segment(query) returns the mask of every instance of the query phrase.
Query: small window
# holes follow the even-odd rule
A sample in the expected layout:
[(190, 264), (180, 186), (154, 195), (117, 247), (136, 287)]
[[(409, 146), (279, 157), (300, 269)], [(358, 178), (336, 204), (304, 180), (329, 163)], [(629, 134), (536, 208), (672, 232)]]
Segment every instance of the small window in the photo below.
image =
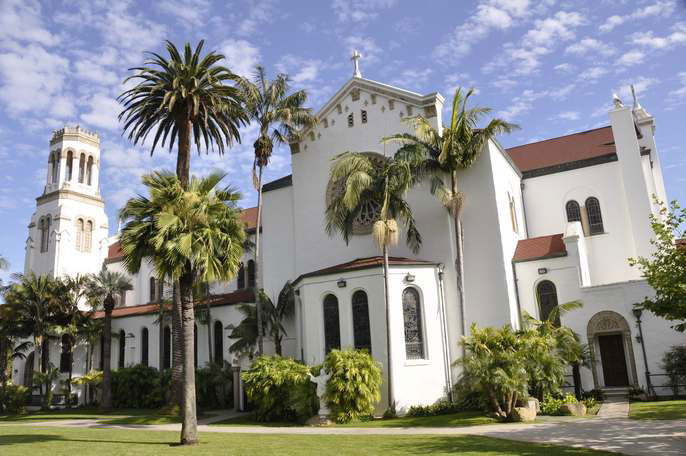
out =
[(67, 155), (66, 179), (67, 181), (71, 181), (73, 177), (73, 152), (69, 151)]
[(244, 289), (245, 287), (245, 268), (243, 263), (240, 263), (239, 269), (237, 275), (237, 289)]
[[(539, 315), (541, 321), (546, 321), (555, 307), (557, 308), (558, 302), (555, 285), (550, 281), (546, 280), (539, 283), (537, 287), (537, 297), (539, 305)], [(558, 317), (555, 322), (558, 326), (560, 324), (559, 317)]]
[(581, 214), (580, 207), (577, 201), (571, 200), (567, 202), (565, 207), (567, 219), (568, 222), (581, 221)]
[(366, 110), (362, 110), (361, 113), (361, 122), (364, 124), (368, 123), (367, 122), (367, 112)]
[(125, 364), (126, 339), (126, 335), (124, 331), (125, 330), (120, 330), (119, 333), (119, 351), (118, 368), (124, 368)]
[(224, 363), (224, 344), (223, 329), (223, 325), (221, 321), (215, 321), (214, 326), (214, 362), (222, 367)]
[(600, 234), (604, 233), (604, 229), (603, 222), (600, 205), (598, 199), (594, 197), (589, 197), (586, 201), (585, 206), (587, 213), (589, 225), (589, 230), (591, 235)]
[(155, 302), (156, 300), (156, 280), (154, 277), (150, 277), (149, 282), (149, 302)]
[(518, 231), (518, 222), (516, 210), (516, 205), (514, 197), (508, 193), (509, 210), (510, 212), (512, 229), (516, 234)]
[(407, 116), (412, 116), (413, 114), (413, 107), (409, 105), (407, 105), (406, 108), (407, 112)]
[(352, 101), (358, 101), (360, 97), (360, 90), (358, 89), (353, 89), (351, 93)]
[(375, 94), (371, 94), (371, 102), (373, 105), (376, 104), (377, 99), (377, 95)]
[(144, 367), (149, 365), (149, 330), (144, 326), (141, 331), (141, 363)]
[(41, 237), (40, 252), (47, 252), (49, 249), (49, 244), (50, 230), (51, 220), (49, 216), (40, 219), (39, 224), (40, 233)]
[(89, 157), (87, 163), (86, 176), (87, 183), (88, 185), (92, 185), (92, 178), (93, 160), (93, 156)]
[(84, 235), (85, 225), (83, 219), (79, 218), (76, 222), (76, 250), (80, 252), (83, 251), (84, 241)]
[(328, 119), (324, 118), (326, 119), (323, 119), (323, 122), (322, 120), (324, 128), (328, 128)]
[(82, 249), (86, 252), (91, 252), (92, 246), (93, 221), (88, 221), (86, 224), (85, 234), (84, 239), (84, 249)]
[(394, 100), (389, 100), (388, 102), (389, 110), (394, 110)]
[(361, 290), (357, 290), (352, 297), (352, 309), (353, 325), (354, 345), (355, 349), (364, 349), (371, 353), (371, 339), (368, 300), (367, 293)]
[(79, 163), (79, 175), (78, 180), (79, 184), (84, 182), (85, 168), (85, 154), (81, 154), (80, 156)]
[(171, 330), (169, 326), (165, 326), (163, 332), (163, 352), (162, 369), (169, 369), (171, 366)]
[(337, 104), (336, 107), (338, 115), (342, 113), (342, 109), (341, 104)]
[(256, 285), (256, 277), (255, 264), (254, 260), (249, 260), (248, 263), (247, 280), (249, 289), (250, 288), (254, 288)]
[(349, 114), (347, 118), (348, 126), (349, 127), (353, 127), (354, 125), (354, 117), (352, 112), (351, 114)]
[(424, 344), (422, 322), (422, 316), (419, 292), (415, 288), (409, 287), (403, 291), (402, 300), (404, 323), (406, 354), (406, 359), (425, 359)]
[(324, 299), (323, 305), (324, 323), (325, 349), (325, 354), (328, 354), (331, 350), (340, 348), (340, 327), (339, 316), (338, 299), (333, 294), (328, 294)]

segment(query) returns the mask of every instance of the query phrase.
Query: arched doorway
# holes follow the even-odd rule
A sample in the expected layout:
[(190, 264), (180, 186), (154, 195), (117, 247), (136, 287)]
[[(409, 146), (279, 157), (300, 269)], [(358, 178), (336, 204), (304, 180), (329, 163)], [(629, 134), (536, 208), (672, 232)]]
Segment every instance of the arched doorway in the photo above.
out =
[(595, 388), (604, 387), (624, 387), (638, 384), (630, 327), (623, 316), (613, 311), (602, 311), (595, 314), (589, 321), (587, 328), (587, 335), (592, 357), (592, 370)]
[(35, 351), (29, 354), (26, 359), (25, 364), (23, 376), (23, 386), (33, 387), (33, 376), (35, 368), (34, 363)]

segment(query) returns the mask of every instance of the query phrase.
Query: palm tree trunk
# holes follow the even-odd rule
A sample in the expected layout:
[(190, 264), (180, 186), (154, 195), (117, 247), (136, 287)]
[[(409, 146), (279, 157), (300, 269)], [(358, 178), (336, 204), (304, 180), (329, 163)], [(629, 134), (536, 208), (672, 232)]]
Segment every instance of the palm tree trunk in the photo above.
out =
[[(453, 218), (454, 231), (456, 248), (455, 262), (456, 280), (456, 289), (458, 297), (460, 312), (461, 328), (462, 336), (466, 336), (466, 313), (465, 308), (464, 285), (463, 256), (462, 245), (462, 235), (460, 217), (461, 207), (454, 207), (452, 212)], [(451, 175), (451, 188), (453, 197), (458, 194), (457, 180), (453, 172)], [(462, 357), (464, 359), (466, 355), (466, 348), (461, 343)]]
[(75, 344), (75, 338), (70, 335), (70, 341), (69, 364), (68, 373), (67, 394), (67, 398), (66, 402), (67, 408), (71, 408), (72, 386), (73, 364), (73, 356)]
[(254, 278), (255, 282), (253, 287), (256, 305), (256, 309), (258, 338), (258, 356), (263, 354), (263, 318), (262, 305), (258, 286), (259, 270), (260, 236), (262, 201), (262, 174), (263, 170), (262, 166), (259, 166), (258, 177), (258, 195), (257, 218), (256, 232), (255, 239), (256, 239), (254, 253), (255, 251), (254, 260), (255, 264), (254, 271)]
[(389, 271), (388, 248), (385, 244), (383, 247), (383, 253), (384, 295), (386, 323), (387, 361), (387, 367), (388, 403), (389, 407), (392, 408), (394, 403), (394, 398), (392, 382), (393, 382), (392, 367), (391, 328), (389, 285)]
[(182, 389), (183, 377), (184, 349), (184, 342), (182, 320), (182, 299), (178, 280), (174, 281), (172, 315), (172, 359), (171, 374), (170, 397), (170, 405), (183, 407)]
[(164, 368), (164, 355), (165, 357), (164, 348), (164, 303), (160, 301), (159, 305), (158, 318), (159, 322), (158, 343), (158, 370), (161, 372)]
[(180, 280), (180, 286), (182, 306), (182, 319), (184, 350), (183, 379), (183, 389), (182, 412), (183, 417), (180, 443), (184, 445), (197, 444), (198, 440), (197, 427), (194, 352), (194, 319), (193, 296), (192, 288), (193, 282), (193, 275), (188, 264), (187, 270)]
[(102, 395), (102, 409), (107, 411), (112, 409), (112, 385), (111, 362), (111, 335), (112, 311), (106, 309), (105, 316), (105, 322), (103, 342), (103, 372)]

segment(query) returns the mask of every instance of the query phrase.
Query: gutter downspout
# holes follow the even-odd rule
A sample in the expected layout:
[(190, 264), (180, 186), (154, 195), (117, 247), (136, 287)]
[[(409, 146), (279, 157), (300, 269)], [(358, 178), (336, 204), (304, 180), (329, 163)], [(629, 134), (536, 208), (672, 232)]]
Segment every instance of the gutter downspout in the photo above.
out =
[(443, 265), (439, 265), (438, 278), (441, 322), (442, 338), (443, 351), (445, 375), (446, 389), (449, 402), (453, 403), (452, 386), (452, 374), (450, 360), (451, 360), (450, 347), (448, 339), (447, 318), (445, 304), (443, 281)]

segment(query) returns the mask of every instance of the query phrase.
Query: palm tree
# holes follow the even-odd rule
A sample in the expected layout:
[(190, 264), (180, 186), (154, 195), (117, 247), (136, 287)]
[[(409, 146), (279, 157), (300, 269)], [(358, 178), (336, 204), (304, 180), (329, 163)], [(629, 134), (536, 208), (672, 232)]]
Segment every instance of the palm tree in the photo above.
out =
[(285, 319), (293, 315), (295, 308), (295, 297), (294, 290), (290, 281), (287, 281), (279, 294), (275, 304), (263, 290), (260, 290), (260, 300), (262, 304), (264, 330), (270, 335), (274, 343), (276, 355), (282, 356), (282, 343), (283, 337), (287, 334), (283, 323)]
[[(11, 373), (12, 361), (16, 359), (25, 359), (27, 351), (33, 347), (32, 343), (28, 341), (17, 343), (19, 339), (27, 335), (23, 333), (16, 325), (11, 313), (12, 309), (7, 305), (0, 305), (0, 397), (5, 394), (8, 382), (11, 377)], [(0, 399), (0, 414), (4, 412), (4, 402)]]
[(133, 288), (127, 276), (119, 272), (109, 271), (104, 269), (97, 274), (92, 274), (89, 281), (87, 293), (94, 307), (102, 306), (105, 313), (103, 340), (103, 372), (102, 395), (102, 408), (109, 411), (112, 407), (112, 383), (111, 366), (112, 312), (116, 304), (115, 297)]
[(394, 405), (392, 385), (392, 374), (390, 330), (389, 278), (388, 251), (391, 246), (397, 244), (399, 236), (398, 221), (402, 222), (406, 228), (406, 242), (413, 252), (418, 252), (421, 246), (422, 239), (417, 227), (410, 207), (405, 198), (413, 183), (412, 164), (402, 159), (384, 159), (381, 163), (369, 154), (353, 152), (346, 152), (334, 158), (330, 179), (333, 182), (342, 181), (344, 191), (333, 196), (326, 210), (326, 231), (331, 236), (339, 232), (347, 243), (353, 232), (353, 222), (363, 208), (370, 203), (380, 208), (378, 217), (373, 226), (373, 237), (383, 256), (387, 346), (388, 398), (390, 408)]
[[(405, 144), (398, 152), (396, 156), (412, 163), (415, 176), (415, 183), (422, 181), (424, 177), (431, 177), (431, 193), (437, 197), (452, 217), (456, 250), (455, 254), (456, 288), (460, 307), (462, 334), (466, 336), (466, 325), (463, 260), (463, 248), (464, 242), (461, 221), (461, 211), (465, 197), (458, 182), (460, 173), (474, 164), (482, 151), (498, 134), (510, 132), (520, 127), (497, 118), (491, 119), (485, 127), (478, 128), (480, 120), (491, 112), (490, 108), (478, 107), (468, 108), (469, 99), (475, 90), (470, 88), (463, 97), (461, 88), (457, 88), (453, 98), (450, 124), (439, 130), (435, 128), (421, 115), (407, 119), (414, 126), (415, 134), (397, 134), (383, 139), (384, 142), (399, 142)], [(466, 350), (463, 345), (463, 357)]]
[[(169, 57), (165, 58), (156, 53), (147, 53), (148, 57), (143, 66), (131, 69), (137, 73), (126, 79), (125, 83), (131, 80), (138, 82), (134, 87), (123, 92), (118, 99), (125, 106), (119, 117), (130, 140), (135, 144), (143, 143), (150, 134), (155, 131), (151, 152), (153, 153), (158, 143), (163, 147), (168, 144), (170, 153), (175, 142), (177, 146), (176, 173), (182, 187), (187, 188), (190, 177), (191, 138), (199, 153), (203, 145), (206, 150), (216, 147), (219, 154), (223, 154), (226, 146), (240, 140), (239, 128), (248, 121), (241, 104), (241, 91), (229, 84), (239, 79), (230, 70), (219, 64), (225, 57), (213, 51), (201, 56), (205, 40), (201, 40), (193, 51), (189, 42), (185, 44), (183, 56), (172, 42), (166, 40), (166, 47)], [(172, 284), (173, 294), (172, 319), (173, 337), (172, 400), (180, 404), (180, 392), (183, 343), (180, 298), (176, 295), (177, 284)]]
[(238, 309), (244, 317), (237, 326), (228, 326), (232, 331), (228, 338), (236, 341), (228, 348), (230, 352), (242, 356), (246, 356), (251, 359), (254, 357), (258, 338), (258, 328), (256, 312), (256, 306), (252, 304), (239, 304)]
[(182, 310), (184, 347), (183, 418), (181, 437), (181, 444), (197, 443), (197, 425), (195, 391), (194, 348), (194, 312), (193, 285), (197, 282), (229, 280), (238, 272), (245, 234), (237, 204), (241, 196), (230, 187), (218, 187), (225, 176), (217, 172), (205, 178), (192, 178), (186, 191), (173, 173), (161, 171), (143, 177), (143, 181), (150, 191), (150, 198), (140, 196), (129, 200), (120, 213), (121, 219), (127, 221), (120, 238), (126, 267), (131, 270), (139, 269), (143, 257), (150, 257), (156, 272), (162, 276), (168, 276), (179, 285)]
[[(285, 144), (298, 137), (299, 129), (312, 127), (316, 121), (311, 109), (303, 107), (307, 99), (307, 91), (301, 90), (289, 93), (290, 89), (288, 76), (284, 74), (278, 74), (274, 80), (269, 81), (264, 67), (257, 65), (253, 80), (241, 79), (239, 83), (246, 111), (250, 119), (259, 125), (259, 135), (254, 144), (253, 184), (257, 192), (257, 225), (255, 237), (254, 262), (259, 265), (261, 215), (262, 209), (262, 180), (264, 168), (268, 165), (275, 145)], [(262, 327), (261, 323), (262, 317), (260, 294), (255, 292), (256, 301), (258, 328)], [(263, 354), (263, 331), (260, 329), (258, 336), (258, 353)], [(256, 266), (255, 273), (255, 284), (259, 283), (258, 277), (259, 271)]]

